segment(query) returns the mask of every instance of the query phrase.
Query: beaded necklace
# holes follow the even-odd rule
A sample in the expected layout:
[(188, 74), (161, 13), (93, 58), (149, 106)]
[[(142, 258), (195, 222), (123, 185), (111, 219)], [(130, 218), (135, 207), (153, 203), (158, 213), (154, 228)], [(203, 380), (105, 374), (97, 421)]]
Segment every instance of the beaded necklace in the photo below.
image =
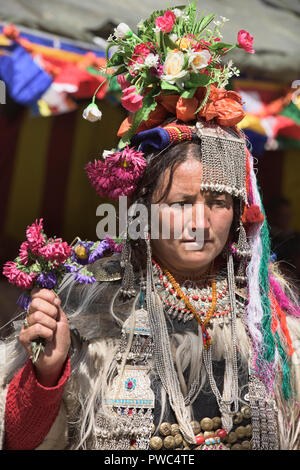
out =
[(211, 270), (212, 277), (211, 286), (206, 282), (184, 281), (185, 285), (181, 287), (167, 268), (161, 268), (157, 262), (152, 260), (158, 279), (157, 286), (165, 288), (160, 290), (159, 294), (164, 303), (169, 307), (168, 313), (175, 319), (186, 321), (191, 320), (195, 318), (201, 327), (204, 347), (206, 350), (211, 344), (211, 338), (207, 331), (207, 327), (212, 325), (212, 318), (219, 318), (229, 313), (230, 305), (221, 312), (216, 312), (217, 300), (224, 297), (228, 289), (225, 281), (219, 283), (218, 290), (213, 270)]

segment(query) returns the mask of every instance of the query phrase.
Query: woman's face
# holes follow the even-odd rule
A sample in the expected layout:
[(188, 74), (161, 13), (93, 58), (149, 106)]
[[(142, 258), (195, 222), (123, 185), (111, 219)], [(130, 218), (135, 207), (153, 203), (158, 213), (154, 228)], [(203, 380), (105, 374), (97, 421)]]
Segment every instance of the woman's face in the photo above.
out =
[[(231, 196), (225, 193), (200, 192), (200, 187), (202, 175), (202, 165), (200, 161), (193, 158), (189, 158), (178, 165), (173, 174), (173, 181), (168, 195), (159, 202), (159, 239), (151, 239), (154, 257), (168, 267), (171, 272), (200, 274), (206, 270), (221, 252), (227, 241), (233, 218), (233, 201)], [(168, 183), (170, 170), (166, 170), (160, 186), (153, 195), (152, 204), (159, 200)], [(166, 220), (170, 220), (170, 236), (167, 240), (162, 237), (162, 222)], [(196, 237), (192, 231), (197, 229), (197, 233), (203, 234), (203, 243), (195, 243)], [(185, 207), (186, 220), (181, 216)], [(177, 204), (177, 208), (171, 208), (172, 204)], [(196, 210), (200, 214), (200, 218), (196, 216)], [(188, 210), (186, 204), (190, 205)]]

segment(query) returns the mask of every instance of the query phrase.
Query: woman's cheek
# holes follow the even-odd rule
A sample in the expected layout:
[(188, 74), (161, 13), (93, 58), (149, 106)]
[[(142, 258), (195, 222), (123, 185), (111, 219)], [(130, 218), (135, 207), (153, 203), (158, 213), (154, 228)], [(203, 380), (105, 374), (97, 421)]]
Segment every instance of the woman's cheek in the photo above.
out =
[(230, 210), (226, 209), (219, 214), (218, 213), (218, 218), (216, 224), (217, 228), (217, 232), (218, 238), (221, 244), (224, 246), (228, 238), (230, 231), (233, 219), (233, 212), (232, 207)]

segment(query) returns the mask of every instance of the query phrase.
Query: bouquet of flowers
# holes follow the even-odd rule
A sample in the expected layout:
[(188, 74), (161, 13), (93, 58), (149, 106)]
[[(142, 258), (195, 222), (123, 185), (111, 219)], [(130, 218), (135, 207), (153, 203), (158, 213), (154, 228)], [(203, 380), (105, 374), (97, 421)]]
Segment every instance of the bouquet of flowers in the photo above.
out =
[[(97, 282), (91, 272), (87, 269), (86, 265), (94, 262), (98, 259), (104, 256), (105, 252), (120, 251), (122, 246), (119, 240), (115, 241), (108, 237), (101, 241), (94, 242), (88, 241), (82, 241), (77, 237), (71, 245), (58, 238), (48, 238), (45, 233), (43, 227), (43, 219), (35, 221), (32, 225), (28, 226), (26, 232), (26, 240), (21, 245), (19, 251), (19, 256), (13, 261), (6, 262), (3, 269), (3, 273), (7, 278), (9, 282), (24, 290), (18, 300), (18, 305), (26, 311), (28, 310), (31, 300), (30, 294), (33, 288), (43, 288), (50, 289), (57, 293), (62, 280), (67, 273), (73, 273), (75, 280), (79, 283), (84, 284)], [(40, 352), (44, 351), (45, 343), (40, 337), (37, 340), (32, 342), (32, 360), (35, 363), (39, 356)]]

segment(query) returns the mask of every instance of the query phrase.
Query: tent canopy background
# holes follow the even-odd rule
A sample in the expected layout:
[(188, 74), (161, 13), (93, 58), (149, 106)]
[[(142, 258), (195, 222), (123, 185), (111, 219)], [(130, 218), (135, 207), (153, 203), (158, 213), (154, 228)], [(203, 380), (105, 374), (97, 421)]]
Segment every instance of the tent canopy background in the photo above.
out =
[[(240, 29), (245, 29), (253, 35), (256, 54), (246, 54), (242, 51), (236, 50), (231, 53), (231, 57), (239, 66), (242, 73), (247, 72), (247, 77), (256, 77), (287, 82), (299, 78), (300, 66), (299, 41), (300, 19), (300, 4), (298, 0), (228, 0), (200, 0), (197, 6), (199, 13), (221, 15), (230, 19), (223, 29), (225, 38), (230, 42), (235, 41), (237, 33)], [(0, 20), (7, 22), (13, 22), (17, 24), (92, 43), (95, 36), (106, 38), (112, 27), (120, 22), (124, 22), (134, 28), (141, 19), (146, 19), (154, 9), (161, 9), (187, 3), (179, 0), (169, 0), (165, 3), (161, 0), (145, 0), (141, 2), (137, 0), (116, 0), (112, 1), (104, 0), (42, 0), (0, 0)]]

